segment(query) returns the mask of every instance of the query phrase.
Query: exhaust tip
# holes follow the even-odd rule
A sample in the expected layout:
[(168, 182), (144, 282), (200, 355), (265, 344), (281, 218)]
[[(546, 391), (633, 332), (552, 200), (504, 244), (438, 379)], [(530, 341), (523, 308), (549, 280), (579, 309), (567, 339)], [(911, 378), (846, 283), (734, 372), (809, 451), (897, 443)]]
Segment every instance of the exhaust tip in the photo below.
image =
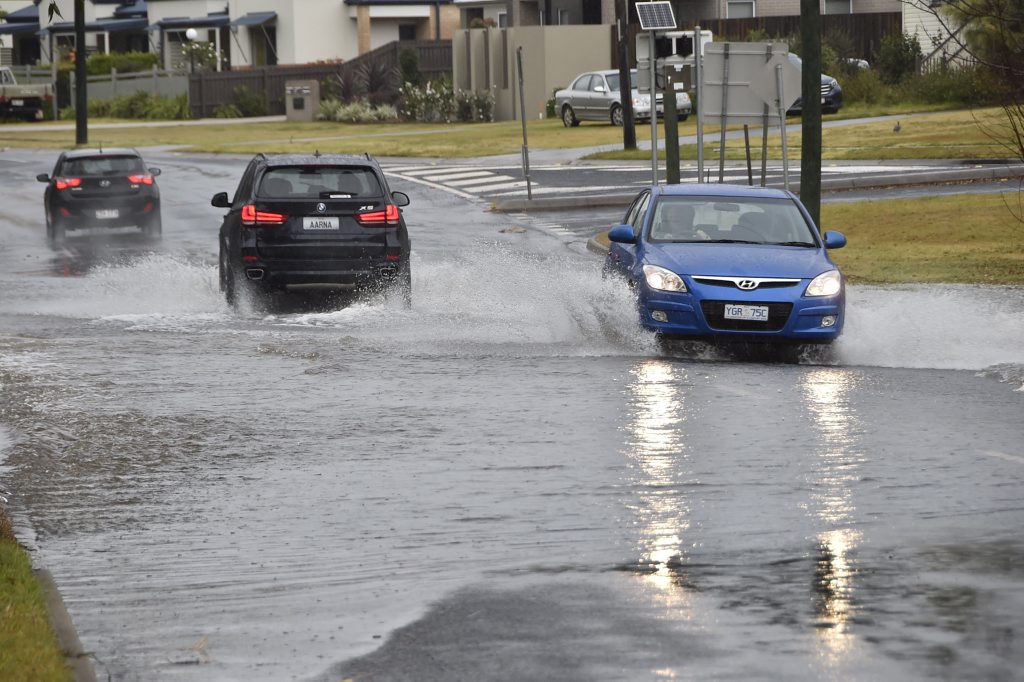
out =
[(249, 280), (258, 281), (263, 279), (264, 275), (264, 270), (260, 268), (250, 268), (246, 270), (246, 274)]

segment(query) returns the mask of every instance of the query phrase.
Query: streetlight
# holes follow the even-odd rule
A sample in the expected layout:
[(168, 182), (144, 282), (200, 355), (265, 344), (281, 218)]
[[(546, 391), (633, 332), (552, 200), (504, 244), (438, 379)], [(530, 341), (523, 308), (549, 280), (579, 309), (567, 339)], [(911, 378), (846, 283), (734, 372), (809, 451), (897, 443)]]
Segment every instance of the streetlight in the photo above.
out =
[(194, 47), (193, 45), (198, 36), (198, 31), (194, 28), (188, 28), (185, 33), (185, 37), (189, 42), (190, 46), (189, 50), (190, 62), (190, 73), (194, 73)]

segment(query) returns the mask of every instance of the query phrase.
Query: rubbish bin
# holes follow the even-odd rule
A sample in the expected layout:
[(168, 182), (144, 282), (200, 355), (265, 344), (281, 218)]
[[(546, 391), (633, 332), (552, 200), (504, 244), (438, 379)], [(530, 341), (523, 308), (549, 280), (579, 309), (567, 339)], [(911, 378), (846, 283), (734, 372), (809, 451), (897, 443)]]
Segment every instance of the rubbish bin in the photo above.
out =
[(318, 117), (320, 105), (319, 82), (315, 80), (296, 80), (286, 81), (285, 90), (286, 117), (288, 121), (314, 121)]

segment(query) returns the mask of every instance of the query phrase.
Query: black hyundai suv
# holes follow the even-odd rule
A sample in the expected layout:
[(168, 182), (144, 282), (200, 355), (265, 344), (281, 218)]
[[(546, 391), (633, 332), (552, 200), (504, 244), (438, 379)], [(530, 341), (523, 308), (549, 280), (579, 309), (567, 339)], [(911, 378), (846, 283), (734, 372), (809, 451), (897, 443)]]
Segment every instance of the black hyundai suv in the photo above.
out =
[(219, 268), (221, 288), (229, 304), (238, 305), (240, 294), (258, 305), (275, 292), (309, 293), (314, 292), (361, 292), (375, 290), (398, 290), (407, 306), (411, 301), (410, 241), (401, 208), (410, 203), (407, 194), (391, 190), (379, 165), (373, 157), (316, 153), (311, 155), (256, 155), (247, 166), (231, 201), (225, 191), (215, 194), (211, 205), (229, 209), (220, 228)]
[(52, 176), (47, 174), (37, 175), (37, 181), (47, 183), (44, 198), (48, 242), (55, 246), (63, 242), (68, 231), (91, 228), (139, 227), (148, 238), (155, 240), (161, 238), (162, 230), (159, 190), (154, 178), (160, 174), (160, 169), (147, 167), (138, 151), (126, 148), (106, 148), (68, 151), (61, 153), (55, 165)]

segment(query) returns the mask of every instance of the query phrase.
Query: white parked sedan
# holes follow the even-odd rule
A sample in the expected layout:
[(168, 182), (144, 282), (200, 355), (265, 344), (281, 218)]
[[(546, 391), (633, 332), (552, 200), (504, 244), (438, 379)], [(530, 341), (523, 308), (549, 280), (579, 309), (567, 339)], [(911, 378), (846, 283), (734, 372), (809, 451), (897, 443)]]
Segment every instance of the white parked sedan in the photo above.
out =
[[(622, 106), (620, 96), (620, 78), (618, 70), (602, 70), (583, 73), (575, 78), (570, 87), (555, 92), (555, 108), (566, 127), (576, 127), (583, 120), (602, 120), (620, 127), (623, 123)], [(635, 120), (649, 120), (651, 115), (650, 94), (640, 94), (637, 88), (637, 71), (633, 68), (630, 72), (633, 109)], [(679, 120), (686, 120), (692, 111), (692, 104), (688, 94), (683, 90), (676, 89), (676, 97)], [(656, 114), (663, 117), (662, 92), (656, 95)]]

